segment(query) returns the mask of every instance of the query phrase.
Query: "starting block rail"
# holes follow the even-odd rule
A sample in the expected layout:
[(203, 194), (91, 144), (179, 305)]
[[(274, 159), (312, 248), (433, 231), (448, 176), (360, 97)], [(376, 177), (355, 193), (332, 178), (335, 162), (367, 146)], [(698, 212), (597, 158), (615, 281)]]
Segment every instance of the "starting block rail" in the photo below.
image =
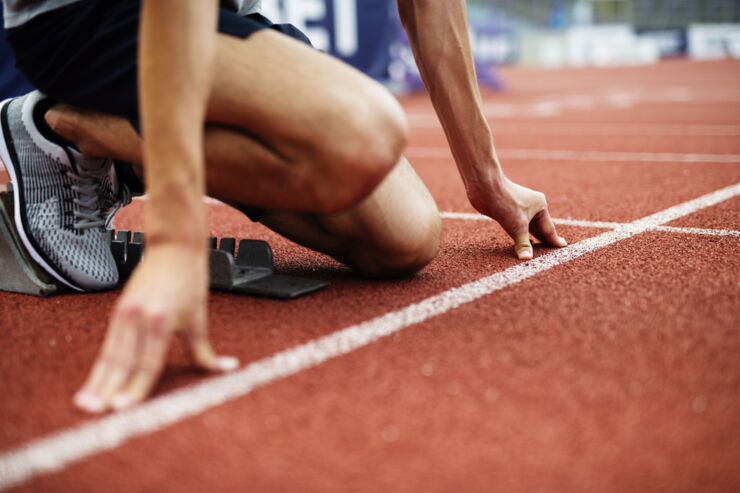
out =
[[(272, 249), (266, 241), (243, 239), (237, 242), (235, 238), (219, 238), (212, 237), (208, 239), (210, 247), (209, 258), (211, 288), (215, 290), (280, 299), (293, 299), (319, 290), (329, 285), (327, 281), (274, 274)], [(0, 290), (45, 297), (72, 291), (58, 283), (33, 261), (20, 239), (13, 218), (13, 199), (11, 191), (0, 192)], [(143, 233), (124, 230), (109, 230), (110, 247), (122, 281), (128, 278), (145, 254), (145, 238)]]

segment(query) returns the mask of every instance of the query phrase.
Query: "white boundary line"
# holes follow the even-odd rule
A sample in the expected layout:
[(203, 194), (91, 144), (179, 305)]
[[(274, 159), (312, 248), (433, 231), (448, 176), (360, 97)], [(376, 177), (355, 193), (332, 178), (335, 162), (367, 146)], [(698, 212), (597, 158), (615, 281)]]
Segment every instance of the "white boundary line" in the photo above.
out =
[(731, 236), (740, 237), (740, 231), (735, 230), (717, 229), (696, 228), (690, 227), (691, 228), (662, 226), (658, 226), (652, 229), (656, 231), (698, 235), (719, 236)]
[[(575, 161), (637, 162), (670, 163), (719, 163), (740, 164), (740, 154), (677, 153), (641, 152), (599, 151), (550, 150), (542, 149), (498, 149), (497, 153), (499, 157), (507, 159), (528, 160)], [(452, 159), (451, 151), (446, 147), (408, 147), (404, 153), (407, 158), (416, 159)]]
[[(566, 219), (561, 219), (553, 218), (553, 222), (557, 224), (576, 226), (597, 228), (610, 229), (616, 229), (624, 226), (627, 223), (593, 221)], [(492, 220), (487, 216), (476, 213), (452, 212), (441, 212), (440, 214), (443, 219), (452, 219), (469, 220), (488, 221)]]
[[(740, 231), (736, 230), (681, 227), (657, 226), (651, 230), (687, 234), (692, 234), (718, 236), (736, 236), (740, 237)], [(564, 225), (591, 228), (610, 229), (617, 229), (622, 227), (629, 223), (596, 221), (581, 220), (562, 218), (553, 218), (553, 222), (558, 225)], [(441, 212), (440, 216), (444, 219), (483, 220), (492, 220), (488, 217), (477, 213), (451, 212)], [(203, 200), (206, 204), (217, 206), (227, 206), (229, 205), (211, 197), (204, 197)], [(135, 200), (146, 200), (145, 196), (133, 198)]]
[[(740, 231), (736, 230), (699, 228), (689, 227), (656, 226), (649, 229), (652, 231), (658, 231), (685, 234), (707, 235), (716, 236), (735, 236), (740, 237)], [(563, 225), (607, 229), (618, 229), (626, 226), (630, 223), (593, 221), (553, 218), (553, 222), (558, 225)], [(462, 220), (491, 221), (489, 217), (477, 213), (441, 212), (440, 214), (443, 219), (457, 219)]]
[[(666, 136), (711, 137), (736, 136), (740, 135), (740, 125), (722, 124), (660, 124), (638, 123), (602, 122), (574, 122), (562, 121), (554, 122), (532, 121), (524, 123), (516, 121), (498, 120), (491, 118), (491, 123), (495, 126), (494, 135), (554, 135), (563, 136), (570, 135), (637, 136)], [(407, 112), (407, 117), (411, 126), (414, 131), (441, 131), (442, 127), (434, 113), (416, 112)]]
[(233, 373), (214, 377), (148, 401), (132, 409), (89, 421), (76, 427), (59, 432), (7, 451), (0, 456), (0, 490), (16, 486), (41, 475), (61, 470), (71, 464), (117, 447), (135, 437), (155, 432), (175, 423), (247, 394), (256, 388), (295, 374), (367, 345), (379, 339), (449, 311), (582, 256), (740, 194), (739, 183), (624, 225), (616, 229), (551, 252), (480, 279), (445, 291), (418, 302), (257, 361)]
[[(487, 118), (496, 120), (530, 118), (551, 118), (567, 112), (620, 110), (634, 107), (640, 103), (657, 104), (688, 104), (692, 105), (703, 104), (738, 102), (740, 94), (736, 91), (718, 91), (710, 95), (697, 93), (686, 87), (667, 87), (659, 91), (612, 88), (592, 93), (568, 94), (554, 94), (529, 100), (519, 100), (507, 102), (488, 100), (483, 103), (483, 110)], [(409, 120), (415, 125), (434, 125), (434, 113), (427, 111), (414, 111), (414, 107), (408, 107), (408, 113), (415, 116)], [(422, 117), (428, 115), (428, 120)]]

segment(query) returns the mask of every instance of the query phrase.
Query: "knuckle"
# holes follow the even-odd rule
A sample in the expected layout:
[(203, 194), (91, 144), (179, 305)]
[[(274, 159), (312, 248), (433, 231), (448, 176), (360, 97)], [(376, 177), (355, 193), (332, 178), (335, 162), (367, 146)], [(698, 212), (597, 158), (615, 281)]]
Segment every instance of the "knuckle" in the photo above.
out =
[(120, 319), (126, 322), (132, 322), (136, 320), (141, 317), (142, 313), (141, 307), (135, 304), (121, 304), (116, 311), (116, 316)]
[(147, 314), (143, 324), (139, 327), (152, 336), (159, 337), (166, 335), (168, 331), (168, 315), (162, 311), (155, 311)]

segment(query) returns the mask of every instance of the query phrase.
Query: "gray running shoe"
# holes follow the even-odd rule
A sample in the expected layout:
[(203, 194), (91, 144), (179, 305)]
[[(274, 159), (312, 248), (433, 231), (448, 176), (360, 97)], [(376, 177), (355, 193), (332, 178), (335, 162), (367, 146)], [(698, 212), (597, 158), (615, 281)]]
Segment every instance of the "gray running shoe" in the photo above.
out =
[(99, 206), (101, 212), (101, 216), (105, 219), (105, 225), (106, 229), (113, 227), (113, 223), (114, 217), (118, 210), (132, 202), (133, 195), (129, 187), (124, 183), (120, 182), (117, 176), (113, 162), (109, 160), (104, 161), (105, 166), (100, 168), (101, 172), (96, 180)]
[[(60, 146), (42, 135), (34, 120), (34, 107), (46, 97), (37, 90), (24, 96), (7, 100), (0, 105), (0, 122), (2, 126), (2, 138), (0, 142), (0, 158), (5, 164), (14, 189), (15, 223), (22, 241), (34, 260), (51, 275), (62, 283), (77, 291), (98, 291), (114, 287), (118, 281), (118, 272), (110, 249), (101, 208), (115, 202), (110, 198), (119, 192), (115, 174), (111, 175), (112, 160), (86, 159), (76, 150)], [(101, 194), (107, 203), (102, 205)]]

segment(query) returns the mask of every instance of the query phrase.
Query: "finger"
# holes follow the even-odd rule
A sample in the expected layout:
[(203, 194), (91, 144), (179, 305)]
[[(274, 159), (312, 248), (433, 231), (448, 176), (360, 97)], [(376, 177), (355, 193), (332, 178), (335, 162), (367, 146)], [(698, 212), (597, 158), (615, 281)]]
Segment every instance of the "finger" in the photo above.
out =
[(239, 365), (238, 359), (230, 356), (220, 356), (215, 353), (208, 337), (206, 320), (205, 314), (197, 316), (190, 329), (184, 332), (185, 341), (196, 365), (204, 369), (211, 371), (230, 371), (236, 369)]
[(534, 236), (545, 244), (553, 246), (562, 247), (567, 246), (567, 241), (557, 234), (555, 226), (547, 208), (546, 207), (535, 214), (530, 223), (530, 231)]
[(529, 237), (528, 231), (524, 230), (514, 235), (515, 243), (515, 251), (517, 256), (519, 260), (528, 260), (533, 258), (533, 249)]
[(143, 325), (139, 327), (138, 359), (135, 366), (123, 388), (112, 397), (111, 403), (113, 408), (117, 410), (127, 408), (143, 400), (150, 393), (162, 372), (172, 332), (172, 323), (170, 317), (157, 315), (146, 318)]
[(103, 412), (110, 407), (110, 398), (116, 393), (126, 380), (133, 366), (136, 356), (136, 325), (138, 316), (135, 311), (130, 311), (117, 310), (111, 320), (103, 347), (89, 378), (82, 388), (75, 396), (75, 403), (84, 410), (95, 413)]

